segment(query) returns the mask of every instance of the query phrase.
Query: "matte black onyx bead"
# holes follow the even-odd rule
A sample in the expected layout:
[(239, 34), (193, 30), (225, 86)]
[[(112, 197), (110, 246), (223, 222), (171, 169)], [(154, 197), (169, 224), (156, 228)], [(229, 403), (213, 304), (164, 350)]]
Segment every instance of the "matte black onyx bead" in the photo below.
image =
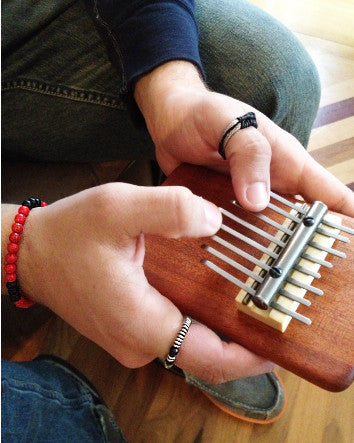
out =
[(6, 285), (8, 289), (8, 290), (17, 289), (18, 291), (19, 287), (18, 289), (18, 283), (16, 279), (15, 281), (11, 282), (7, 282)]
[(16, 292), (16, 294), (13, 294), (9, 292), (9, 297), (11, 302), (14, 303), (20, 300), (21, 298), (21, 296), (19, 292)]
[(169, 355), (172, 357), (174, 357), (178, 354), (179, 350), (180, 349), (174, 346), (172, 346), (169, 351)]
[(8, 292), (12, 294), (15, 294), (19, 292), (19, 288), (17, 287), (10, 287), (9, 289), (8, 287)]

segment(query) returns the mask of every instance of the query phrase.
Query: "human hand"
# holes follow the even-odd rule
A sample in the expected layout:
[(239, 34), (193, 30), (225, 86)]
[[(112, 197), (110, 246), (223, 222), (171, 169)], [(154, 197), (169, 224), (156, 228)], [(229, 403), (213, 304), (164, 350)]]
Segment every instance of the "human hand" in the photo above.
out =
[[(213, 235), (221, 225), (221, 214), (214, 205), (194, 195), (185, 188), (177, 187), (146, 188), (120, 183), (115, 183), (92, 188), (59, 201), (44, 208), (33, 209), (27, 220), (18, 256), (17, 273), (22, 288), (28, 297), (47, 306), (80, 332), (106, 350), (123, 364), (129, 367), (140, 367), (157, 357), (165, 358), (183, 322), (183, 315), (171, 301), (149, 285), (143, 270), (144, 252), (144, 234), (153, 234), (176, 238)], [(234, 343), (224, 343), (213, 331), (198, 323), (193, 323), (188, 333), (178, 356), (178, 365), (189, 372), (212, 382), (221, 382), (239, 377), (251, 376), (274, 369), (272, 364)]]
[[(168, 175), (182, 162), (203, 165), (224, 172), (230, 171), (236, 198), (247, 209), (257, 211), (263, 209), (268, 204), (270, 187), (277, 192), (295, 195), (300, 194), (308, 201), (321, 200), (334, 210), (354, 217), (354, 193), (316, 162), (293, 136), (280, 128), (263, 114), (250, 106), (233, 98), (207, 90), (200, 78), (197, 69), (191, 64), (182, 60), (162, 65), (139, 80), (135, 88), (135, 98), (144, 115), (148, 128), (156, 147), (156, 157), (163, 171)], [(226, 147), (227, 162), (223, 160), (218, 152), (218, 146), (224, 130), (232, 120), (251, 111), (255, 112), (258, 124), (258, 129), (252, 127), (239, 131), (232, 136)]]

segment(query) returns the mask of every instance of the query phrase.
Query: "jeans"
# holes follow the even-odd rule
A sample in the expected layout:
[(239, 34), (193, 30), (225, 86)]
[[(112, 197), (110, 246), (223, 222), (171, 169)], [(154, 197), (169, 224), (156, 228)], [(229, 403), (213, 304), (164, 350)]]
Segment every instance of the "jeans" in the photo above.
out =
[(30, 362), (17, 363), (2, 361), (2, 439), (3, 443), (30, 442), (66, 442), (99, 443), (104, 442), (115, 443), (126, 441), (117, 426), (111, 413), (95, 390), (85, 378), (62, 360), (48, 356), (40, 358)]
[[(149, 158), (154, 158), (154, 146), (147, 132), (136, 125), (120, 93), (122, 82), (118, 66), (112, 65), (106, 51), (106, 47), (81, 2), (76, 0), (46, 0), (41, 2), (5, 0), (2, 5), (2, 139), (3, 155), (8, 159), (42, 161), (74, 161), (78, 162)], [(262, 11), (243, 0), (197, 0), (196, 5), (200, 37), (200, 52), (209, 88), (230, 95), (255, 107), (270, 117), (273, 121), (296, 137), (306, 146), (319, 103), (319, 82), (317, 72), (307, 53), (297, 40), (286, 28)]]

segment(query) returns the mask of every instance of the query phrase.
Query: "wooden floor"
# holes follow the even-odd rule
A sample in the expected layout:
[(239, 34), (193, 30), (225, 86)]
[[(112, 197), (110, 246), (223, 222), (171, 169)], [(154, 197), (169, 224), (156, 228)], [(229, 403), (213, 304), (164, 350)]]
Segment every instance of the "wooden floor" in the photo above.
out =
[[(102, 394), (130, 442), (168, 443), (172, 442), (239, 443), (253, 442), (322, 443), (353, 443), (354, 406), (353, 388), (334, 394), (320, 389), (284, 370), (278, 370), (287, 387), (288, 405), (285, 414), (277, 423), (265, 426), (249, 424), (230, 417), (217, 409), (196, 389), (186, 385), (182, 379), (167, 372), (153, 363), (139, 370), (130, 370), (123, 367), (106, 353), (74, 331), (60, 320), (54, 317), (34, 334), (44, 339), (24, 342), (20, 352), (18, 348), (19, 343), (8, 343), (3, 357), (18, 360), (31, 358), (39, 351), (43, 353), (53, 353), (67, 359), (88, 377)], [(351, 0), (309, 0), (255, 0), (254, 3), (270, 12), (296, 32), (313, 57), (319, 69), (323, 90), (320, 112), (311, 137), (310, 148), (312, 154), (346, 184), (353, 186), (354, 178), (354, 35), (352, 30), (354, 22), (354, 5)], [(16, 328), (24, 324), (20, 314), (16, 314), (18, 323), (6, 324), (7, 313), (3, 314), (3, 328)]]

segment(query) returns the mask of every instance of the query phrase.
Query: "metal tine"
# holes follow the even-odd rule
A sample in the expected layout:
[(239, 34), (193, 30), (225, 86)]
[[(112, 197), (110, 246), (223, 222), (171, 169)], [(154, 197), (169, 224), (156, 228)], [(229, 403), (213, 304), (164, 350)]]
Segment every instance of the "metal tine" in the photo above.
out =
[(226, 215), (229, 218), (242, 225), (267, 239), (281, 247), (284, 248), (286, 244), (279, 239), (271, 235), (259, 228), (253, 225), (239, 217), (222, 208), (219, 208), (222, 214)]
[(318, 264), (327, 268), (331, 268), (334, 266), (330, 262), (319, 259), (316, 257), (314, 257), (307, 253), (304, 253), (300, 256), (303, 258)]
[(205, 259), (204, 259), (200, 262), (205, 265), (229, 281), (236, 285), (242, 289), (243, 289), (252, 296), (255, 295), (256, 291), (251, 287), (247, 285), (221, 268), (210, 261)]
[(320, 227), (318, 227), (316, 231), (318, 233), (325, 236), (330, 237), (343, 242), (345, 243), (349, 243), (350, 242), (349, 238), (345, 237), (341, 235), (330, 232)]
[(337, 229), (344, 232), (354, 235), (354, 229), (341, 225), (331, 221), (332, 220), (328, 220), (324, 217), (322, 221), (322, 223), (326, 225)]
[(291, 277), (287, 277), (286, 280), (287, 282), (297, 286), (315, 294), (321, 296), (324, 294), (322, 290), (306, 284)]
[(215, 234), (212, 238), (214, 241), (224, 246), (233, 252), (237, 254), (268, 272), (271, 268), (272, 267), (268, 265), (260, 260), (257, 259), (250, 254), (237, 247), (221, 238), (216, 235)]
[(229, 264), (236, 269), (237, 269), (255, 280), (260, 283), (263, 281), (263, 278), (258, 274), (252, 271), (230, 258), (213, 248), (207, 245), (203, 245), (202, 248)]
[(309, 325), (312, 323), (310, 319), (296, 312), (292, 311), (288, 309), (276, 302), (272, 302), (270, 306), (279, 311), (285, 314), (290, 316), (295, 319), (307, 325)]
[(268, 206), (268, 208), (288, 218), (297, 223), (301, 223), (301, 219), (295, 215), (288, 212), (271, 203), (269, 203)]
[(242, 234), (227, 226), (223, 224), (222, 223), (221, 228), (221, 229), (229, 233), (235, 237), (241, 240), (259, 250), (265, 253), (271, 257), (275, 259), (278, 257), (278, 254), (261, 245), (255, 241), (250, 239)]
[[(270, 194), (273, 198), (295, 210), (303, 214), (305, 214), (307, 210), (307, 208), (298, 206), (275, 193), (271, 191)], [(349, 234), (354, 235), (354, 229), (341, 225), (326, 219), (326, 217), (324, 217), (322, 221), (322, 223), (334, 228), (338, 229)], [(341, 240), (344, 241), (346, 240)]]
[[(265, 222), (283, 232), (288, 235), (292, 235), (294, 231), (275, 221), (261, 213), (252, 213), (252, 215)], [(242, 206), (235, 200), (231, 200), (231, 203), (236, 206), (242, 208)]]
[(311, 240), (308, 244), (308, 245), (320, 250), (322, 250), (333, 255), (337, 256), (341, 258), (346, 258), (346, 254), (343, 252), (335, 250), (335, 249), (324, 246), (316, 242), (312, 241)]
[(294, 269), (303, 273), (311, 276), (317, 279), (321, 278), (321, 274), (317, 272), (310, 270), (305, 267), (298, 264), (295, 264), (294, 267)]
[(307, 212), (308, 207), (306, 204), (307, 208), (303, 207), (297, 205), (286, 199), (271, 191), (270, 194), (271, 197), (293, 209), (297, 210), (296, 211), (301, 213), (304, 214)]
[(277, 293), (299, 303), (306, 306), (310, 306), (311, 304), (312, 303), (308, 300), (301, 297), (299, 297), (293, 294), (286, 290), (282, 289), (280, 289)]

